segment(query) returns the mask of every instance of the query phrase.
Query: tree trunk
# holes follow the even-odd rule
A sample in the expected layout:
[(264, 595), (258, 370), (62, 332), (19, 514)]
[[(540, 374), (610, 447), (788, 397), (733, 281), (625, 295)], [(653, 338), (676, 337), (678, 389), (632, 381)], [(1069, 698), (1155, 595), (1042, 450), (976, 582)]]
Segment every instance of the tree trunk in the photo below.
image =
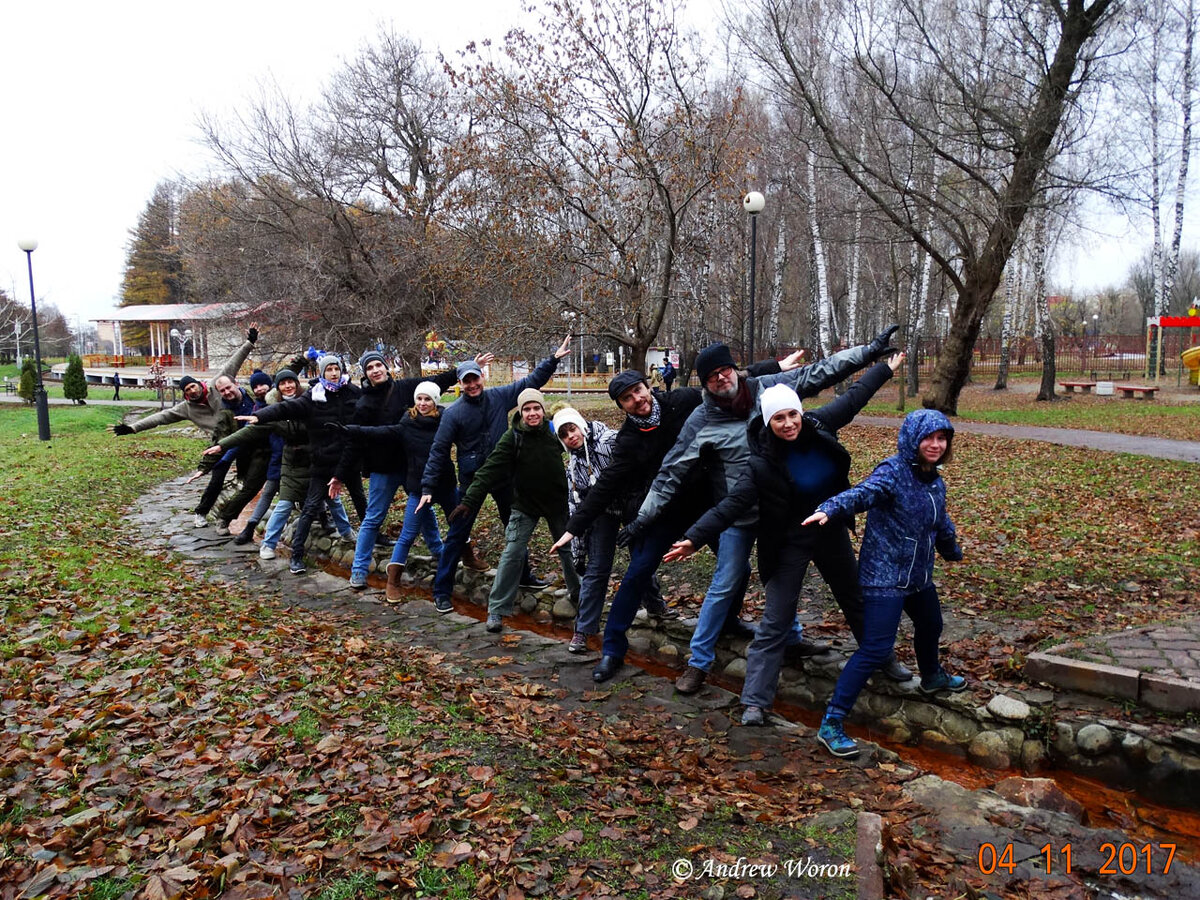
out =
[(810, 143), (807, 153), (808, 216), (813, 250), (813, 256), (816, 279), (815, 286), (815, 308), (817, 316), (816, 331), (821, 359), (830, 356), (832, 352), (832, 336), (830, 322), (832, 315), (832, 305), (830, 299), (825, 251), (817, 215), (817, 207), (815, 171), (815, 151)]
[(1014, 273), (1015, 262), (1011, 258), (1005, 272), (1005, 303), (1001, 329), (1001, 345), (997, 379), (993, 390), (1006, 390), (1010, 362), (1012, 325), (1015, 302), (1016, 277)]
[(1040, 401), (1052, 401), (1057, 399), (1055, 388), (1056, 380), (1056, 353), (1055, 334), (1046, 291), (1046, 259), (1047, 255), (1046, 210), (1040, 210), (1035, 217), (1033, 235), (1033, 297), (1035, 305), (1035, 333), (1040, 343), (1042, 358), (1041, 384), (1036, 399)]

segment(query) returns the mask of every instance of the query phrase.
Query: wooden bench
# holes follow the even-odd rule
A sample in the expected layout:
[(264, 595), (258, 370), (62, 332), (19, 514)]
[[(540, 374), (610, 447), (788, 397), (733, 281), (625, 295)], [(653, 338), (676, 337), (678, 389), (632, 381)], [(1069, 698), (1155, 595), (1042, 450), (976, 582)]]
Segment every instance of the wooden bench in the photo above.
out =
[(1074, 393), (1076, 388), (1080, 389), (1082, 393), (1091, 393), (1092, 389), (1096, 386), (1096, 382), (1092, 381), (1060, 381), (1059, 384), (1068, 393)]
[(1121, 392), (1121, 397), (1128, 399), (1134, 399), (1140, 391), (1143, 400), (1152, 400), (1155, 398), (1155, 394), (1160, 388), (1156, 386), (1134, 385), (1114, 385), (1114, 390)]
[(8, 378), (6, 377), (3, 382), (4, 394), (12, 394), (17, 392), (17, 384)]

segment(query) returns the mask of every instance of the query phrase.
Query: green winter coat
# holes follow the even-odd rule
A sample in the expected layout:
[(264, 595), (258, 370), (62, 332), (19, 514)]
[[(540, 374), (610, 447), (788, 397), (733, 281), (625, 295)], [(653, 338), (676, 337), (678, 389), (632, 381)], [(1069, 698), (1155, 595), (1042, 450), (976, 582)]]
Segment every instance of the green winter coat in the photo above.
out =
[(514, 486), (513, 508), (535, 518), (567, 517), (568, 489), (563, 459), (564, 447), (552, 431), (548, 418), (536, 429), (529, 428), (522, 422), (519, 410), (511, 416), (512, 426), (502, 436), (474, 477), (461, 502), (477, 512), (490, 489), (505, 483), (511, 476)]
[[(218, 445), (224, 450), (261, 440), (264, 435), (277, 434), (283, 436), (285, 445), (282, 457), (279, 494), (279, 499), (302, 503), (306, 498), (310, 477), (310, 459), (308, 427), (303, 421), (282, 420), (273, 423), (245, 426), (229, 434), (218, 441)], [(283, 399), (276, 388), (265, 397), (268, 404), (278, 403)]]

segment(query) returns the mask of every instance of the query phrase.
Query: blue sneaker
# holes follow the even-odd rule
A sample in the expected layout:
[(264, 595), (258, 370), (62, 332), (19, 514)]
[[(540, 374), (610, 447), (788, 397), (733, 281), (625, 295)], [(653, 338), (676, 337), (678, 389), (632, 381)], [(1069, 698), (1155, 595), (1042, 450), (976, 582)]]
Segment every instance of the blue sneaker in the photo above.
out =
[(929, 695), (935, 694), (941, 691), (960, 692), (966, 688), (966, 680), (962, 676), (950, 675), (943, 670), (939, 670), (936, 674), (928, 678), (922, 678), (919, 687), (921, 693)]
[(349, 585), (352, 589), (359, 590), (363, 590), (368, 586), (367, 577), (365, 574), (357, 573), (352, 573), (349, 579)]
[(841, 720), (827, 716), (823, 719), (817, 734), (818, 741), (835, 757), (846, 758), (858, 756), (859, 750), (857, 743), (845, 734)]
[(303, 557), (292, 556), (289, 566), (289, 569), (292, 574), (299, 575), (304, 574), (307, 570), (304, 562)]

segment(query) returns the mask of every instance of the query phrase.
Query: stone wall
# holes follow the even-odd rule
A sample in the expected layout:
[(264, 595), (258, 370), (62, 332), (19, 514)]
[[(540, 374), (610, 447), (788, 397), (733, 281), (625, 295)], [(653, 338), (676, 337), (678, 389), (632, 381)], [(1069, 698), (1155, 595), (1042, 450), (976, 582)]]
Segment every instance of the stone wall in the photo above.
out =
[[(881, 676), (872, 679), (858, 700), (851, 720), (870, 729), (873, 735), (895, 744), (919, 745), (995, 770), (1019, 769), (1029, 774), (1056, 767), (1100, 780), (1109, 787), (1136, 790), (1153, 801), (1178, 808), (1200, 808), (1200, 729), (1162, 724), (1151, 727), (1076, 711), (1063, 693), (1041, 688), (1004, 685), (1004, 693), (989, 693), (985, 687), (932, 697), (919, 693), (917, 678), (900, 685)], [(841, 654), (829, 653), (782, 668), (778, 697), (782, 702), (822, 712), (845, 660)], [(676, 668), (686, 661), (695, 619), (651, 620), (641, 610), (628, 634), (631, 652)], [(537, 621), (569, 626), (576, 612), (563, 589), (519, 592), (518, 607)], [(747, 639), (722, 640), (717, 646), (715, 671), (739, 683), (745, 674)], [(479, 607), (483, 617), (494, 571), (477, 572), (460, 567), (456, 580), (458, 595)], [(310, 554), (348, 570), (355, 554), (352, 545), (328, 536), (310, 538)], [(431, 557), (411, 553), (403, 580), (414, 586), (429, 589), (436, 568)], [(384, 577), (391, 550), (376, 553), (371, 572)], [(283, 534), (283, 544), (291, 538), (291, 524)]]

